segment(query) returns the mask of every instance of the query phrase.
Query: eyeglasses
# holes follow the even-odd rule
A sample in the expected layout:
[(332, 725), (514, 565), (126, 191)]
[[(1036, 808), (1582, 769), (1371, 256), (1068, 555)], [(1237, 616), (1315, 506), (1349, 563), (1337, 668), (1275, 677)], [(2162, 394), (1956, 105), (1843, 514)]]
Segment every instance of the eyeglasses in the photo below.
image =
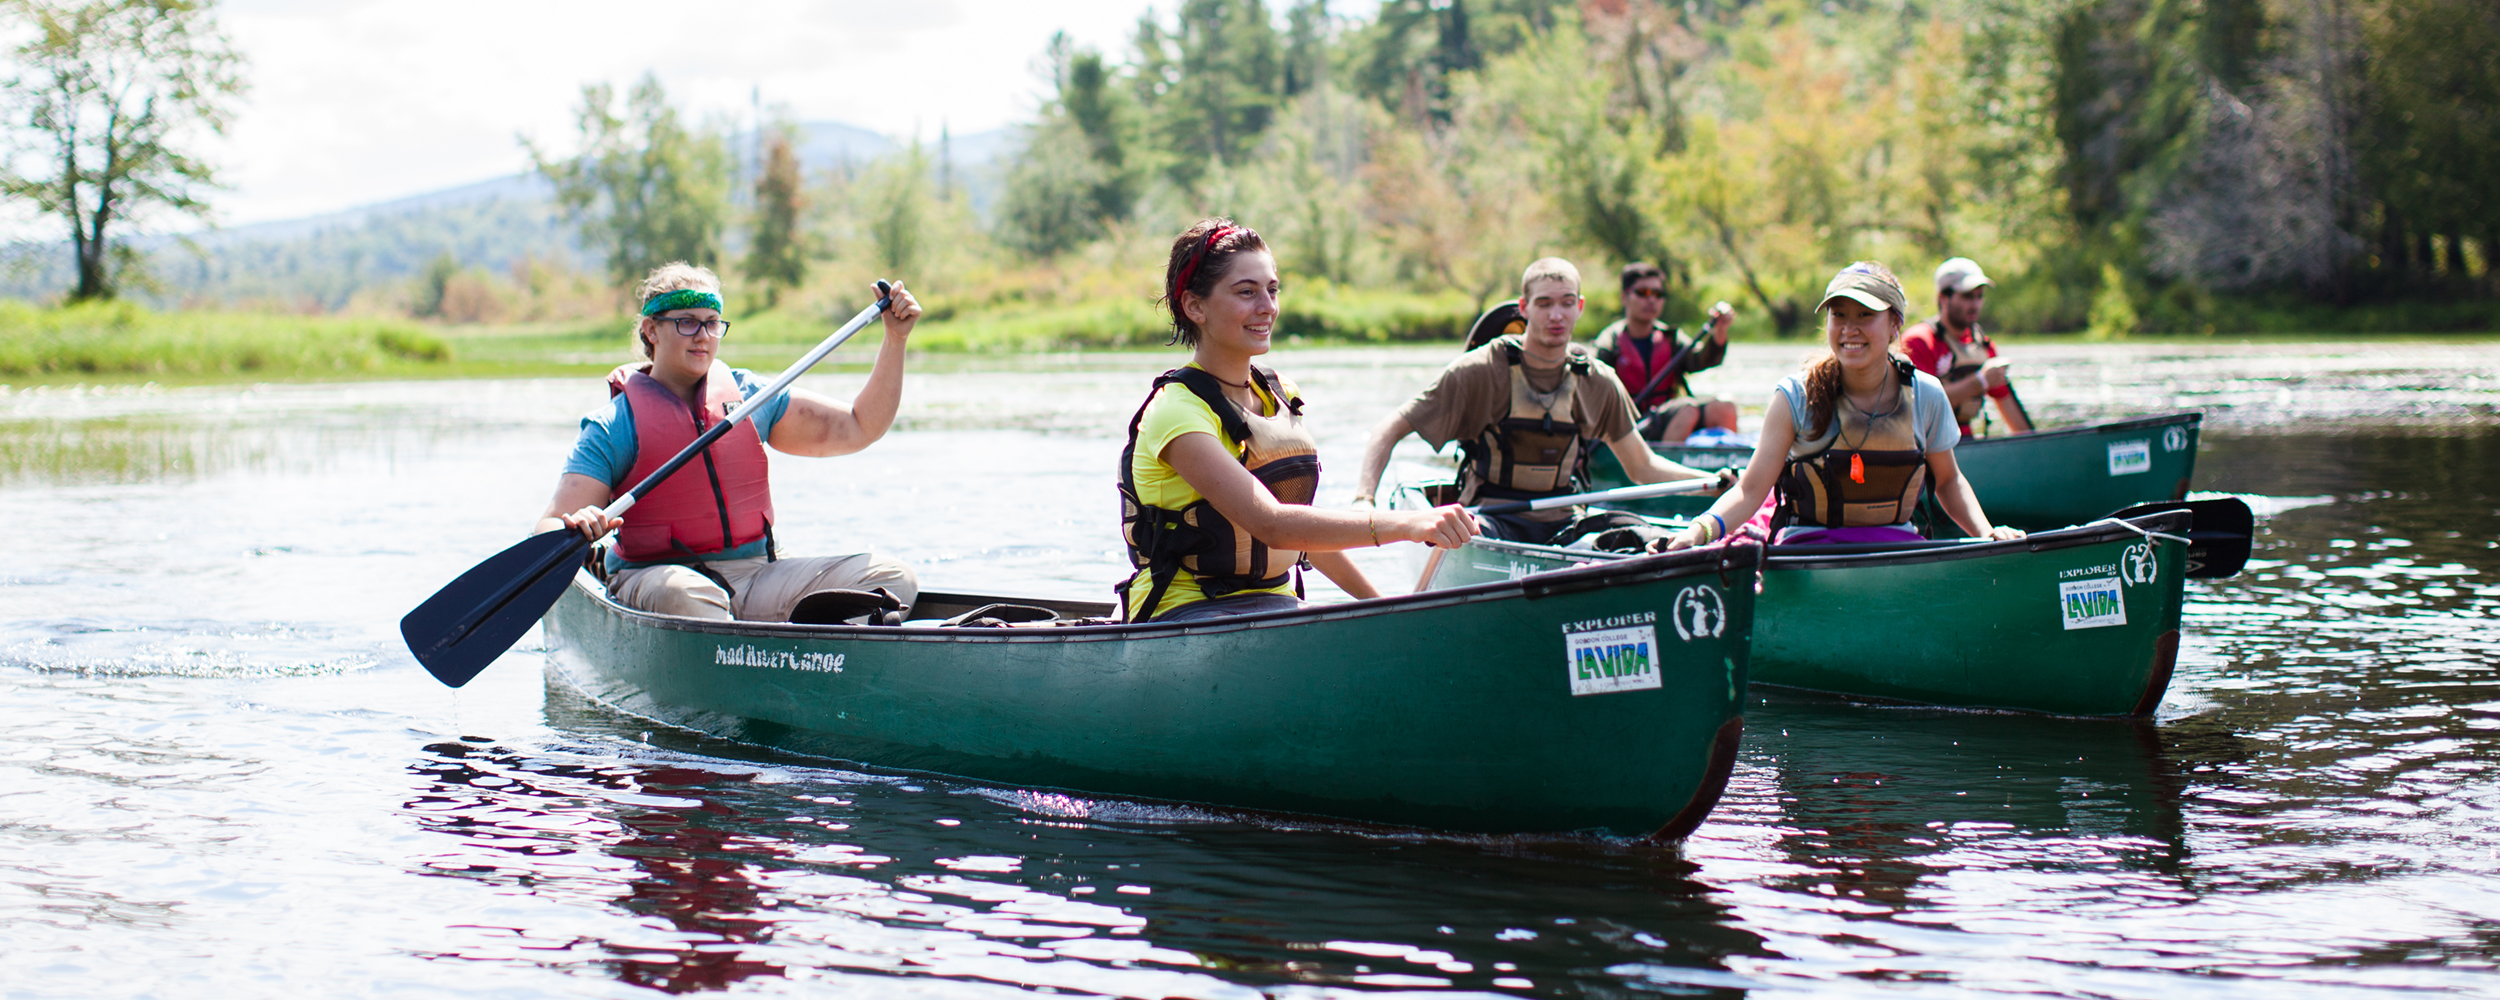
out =
[(707, 334), (724, 339), (732, 323), (724, 320), (716, 319), (707, 320), (694, 317), (663, 317), (654, 317), (656, 322), (667, 325), (673, 325), (677, 334), (682, 337), (692, 338), (700, 334)]
[(1657, 300), (1666, 297), (1662, 289), (1636, 288), (1630, 291), (1631, 295), (1643, 298)]

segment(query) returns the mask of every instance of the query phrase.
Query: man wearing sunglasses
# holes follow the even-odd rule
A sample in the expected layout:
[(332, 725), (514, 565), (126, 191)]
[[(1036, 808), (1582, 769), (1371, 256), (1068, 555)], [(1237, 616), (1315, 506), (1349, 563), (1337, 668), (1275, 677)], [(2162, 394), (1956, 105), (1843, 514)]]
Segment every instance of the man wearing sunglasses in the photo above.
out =
[(899, 408), (905, 343), (922, 309), (898, 283), (883, 316), (884, 340), (865, 387), (848, 403), (794, 386), (725, 434), (618, 518), (602, 518), (602, 506), (658, 468), (764, 385), (749, 370), (729, 368), (718, 356), (729, 331), (718, 279), (710, 270), (678, 262), (655, 269), (643, 284), (634, 335), (644, 362), (621, 366), (608, 376), (609, 404), (588, 415), (537, 531), (574, 530), (595, 541), (616, 532), (605, 558), (609, 594), (621, 603), (644, 611), (718, 620), (785, 621), (803, 597), (825, 591), (886, 592), (892, 600), (857, 603), (908, 607), (917, 597), (916, 577), (906, 564), (879, 552), (783, 559), (772, 536), (774, 517), (765, 448), (800, 456), (840, 456), (864, 449), (887, 433)]
[(1955, 257), (1940, 265), (1935, 274), (1937, 316), (1906, 329), (1899, 350), (1919, 369), (1941, 380), (1954, 409), (1964, 441), (1974, 437), (1973, 425), (1984, 413), (1983, 395), (1994, 400), (2009, 433), (2026, 433), (2033, 429), (2009, 382), (1992, 341), (1980, 329), (1978, 321), (1991, 281), (1971, 258)]
[(1723, 363), (1732, 312), (1723, 302), (1712, 311), (1707, 332), (1685, 340), (1678, 329), (1660, 321), (1665, 305), (1665, 275), (1659, 267), (1642, 261), (1625, 266), (1621, 276), (1622, 300), (1626, 316), (1601, 330), (1593, 344), (1598, 358), (1612, 366), (1626, 389), (1638, 394), (1632, 404), (1641, 417), (1640, 434), (1646, 440), (1681, 443), (1698, 430), (1711, 427), (1732, 433), (1737, 430), (1738, 407), (1731, 401), (1693, 395), (1686, 377)]

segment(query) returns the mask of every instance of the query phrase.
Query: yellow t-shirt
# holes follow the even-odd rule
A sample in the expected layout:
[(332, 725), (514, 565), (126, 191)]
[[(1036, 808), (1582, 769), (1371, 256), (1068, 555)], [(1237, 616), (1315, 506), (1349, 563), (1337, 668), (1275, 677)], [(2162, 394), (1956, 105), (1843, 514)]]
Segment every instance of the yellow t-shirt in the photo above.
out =
[[(1139, 425), (1131, 472), (1140, 503), (1168, 510), (1179, 510), (1204, 498), (1160, 457), (1165, 447), (1183, 434), (1210, 433), (1238, 458), (1245, 446), (1224, 432), (1221, 421), (1207, 403), (1183, 385), (1174, 382), (1161, 387), (1145, 408)], [(1178, 568), (1156, 607), (1138, 618), (1145, 620), (1206, 599), (1192, 572)], [(1127, 600), (1132, 606), (1145, 600), (1153, 586), (1150, 574), (1139, 573), (1129, 584)], [(1254, 379), (1254, 390), (1263, 403), (1261, 416), (1273, 416), (1281, 406)], [(1276, 587), (1241, 590), (1235, 594), (1293, 594), (1291, 580)], [(1288, 398), (1299, 395), (1294, 383), (1279, 377)]]

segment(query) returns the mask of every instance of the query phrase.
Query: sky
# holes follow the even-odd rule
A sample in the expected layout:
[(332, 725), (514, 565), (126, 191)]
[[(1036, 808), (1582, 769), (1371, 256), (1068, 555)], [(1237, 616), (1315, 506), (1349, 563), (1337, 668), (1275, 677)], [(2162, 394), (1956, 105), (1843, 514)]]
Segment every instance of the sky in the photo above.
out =
[(1122, 53), (1147, 0), (745, 0), (722, 4), (625, 0), (444, 0), (423, 4), (366, 0), (227, 0), (219, 21), (248, 61), (249, 90), (225, 136), (204, 148), (230, 189), (212, 196), (219, 225), (301, 218), (527, 170), (521, 134), (560, 151), (574, 148), (573, 116), (584, 83), (613, 82), (622, 90), (645, 72), (654, 70), (681, 111), (733, 115), (743, 127), (757, 88), (767, 109), (780, 105), (796, 121), (841, 121), (893, 136), (935, 139), (942, 124), (960, 136), (1027, 120), (1047, 94), (1041, 59), (1053, 31), (1109, 53)]

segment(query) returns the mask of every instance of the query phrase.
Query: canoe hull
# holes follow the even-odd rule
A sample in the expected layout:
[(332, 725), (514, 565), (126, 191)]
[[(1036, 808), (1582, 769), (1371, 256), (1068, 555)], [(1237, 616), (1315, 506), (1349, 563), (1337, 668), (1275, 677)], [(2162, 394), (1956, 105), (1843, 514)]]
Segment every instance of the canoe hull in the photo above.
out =
[[(2021, 435), (2005, 435), (1968, 440), (1955, 449), (1957, 462), (1992, 522), (2035, 531), (2080, 524), (2136, 504), (2184, 499), (2191, 485), (2200, 433), (2201, 414), (2184, 413)], [(1750, 447), (1655, 446), (1660, 455), (1700, 469), (1743, 468), (1752, 457)], [(1712, 497), (1671, 497), (1617, 506), (1645, 514), (1687, 516), (1707, 509)], [(1630, 484), (1610, 452), (1600, 449), (1591, 457), (1591, 487), (1602, 489)], [(1953, 537), (1960, 532), (1930, 501), (1922, 504), (1921, 520), (1932, 537)]]
[[(1674, 556), (1588, 574), (1184, 625), (926, 629), (704, 622), (644, 614), (615, 604), (584, 574), (545, 619), (551, 670), (560, 681), (622, 711), (721, 736), (877, 767), (1027, 787), (1486, 833), (1594, 832), (1664, 839), (1681, 838), (1715, 802), (1732, 766), (1749, 655), (1753, 568)], [(1566, 626), (1637, 620), (1654, 631), (1651, 687), (1574, 696)], [(1678, 638), (1671, 616), (1677, 600), (1710, 602), (1710, 632)]]
[[(2108, 525), (2046, 533), (2016, 542), (1924, 546), (1887, 553), (1836, 551), (1855, 547), (1779, 546), (1764, 563), (1750, 676), (1754, 682), (1844, 695), (1965, 708), (2006, 709), (2083, 716), (2141, 716), (2157, 707), (2175, 664), (2184, 591), (2184, 545)], [(1431, 586), (1458, 586), (1506, 576), (1533, 581), (1535, 573), (1621, 557), (1482, 540), (1440, 562)], [(2135, 522), (2156, 531), (2184, 532), (2186, 516), (2166, 513)]]

